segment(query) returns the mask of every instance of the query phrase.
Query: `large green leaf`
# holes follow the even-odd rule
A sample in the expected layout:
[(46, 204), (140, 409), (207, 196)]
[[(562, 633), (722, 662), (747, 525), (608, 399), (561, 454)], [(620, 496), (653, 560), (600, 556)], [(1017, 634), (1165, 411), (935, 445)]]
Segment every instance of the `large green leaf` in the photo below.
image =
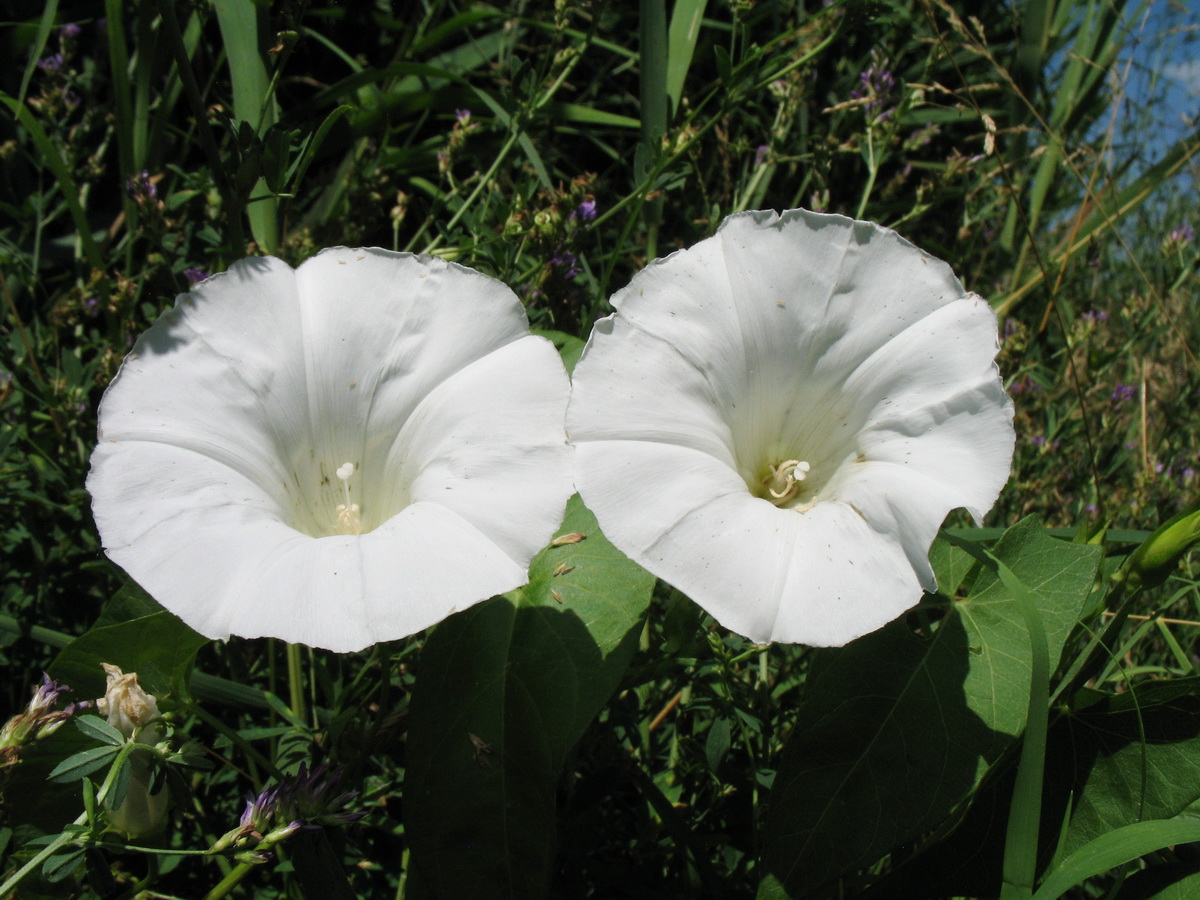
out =
[[(818, 897), (821, 887), (869, 865), (898, 846), (938, 826), (968, 801), (983, 777), (1022, 732), (1029, 702), (1030, 637), (1016, 601), (991, 570), (980, 570), (968, 599), (952, 602), (932, 635), (901, 620), (838, 650), (822, 652), (795, 730), (785, 749), (769, 801), (764, 839), (762, 897)], [(1035, 596), (1053, 667), (1091, 589), (1099, 559), (1099, 548), (1053, 540), (1031, 519), (1008, 530), (992, 551)], [(944, 571), (956, 568), (938, 551)]]
[(1194, 677), (1170, 681), (1148, 682), (1120, 695), (1105, 695), (1076, 714), (1067, 716), (1059, 727), (1065, 730), (1064, 745), (1072, 749), (1074, 794), (1071, 820), (1063, 849), (1067, 854), (1111, 831), (1140, 821), (1169, 819), (1181, 814), (1200, 801), (1200, 678)]
[(530, 585), (510, 596), (493, 598), (451, 618), (437, 627), (423, 649), (409, 722), (405, 784), (405, 825), (412, 852), (407, 893), (412, 897), (535, 898), (546, 894), (553, 860), (558, 774), (569, 751), (615, 690), (633, 654), (655, 579), (619, 553), (602, 535), (591, 513), (574, 497), (559, 534), (571, 536), (539, 554), (532, 562)]
[(150, 693), (160, 695), (180, 688), (196, 654), (208, 641), (166, 610), (117, 623), (95, 626), (66, 646), (50, 666), (49, 674), (58, 681), (69, 684), (79, 699), (103, 697), (107, 681), (101, 663), (117, 665), (126, 673), (137, 672), (140, 684)]

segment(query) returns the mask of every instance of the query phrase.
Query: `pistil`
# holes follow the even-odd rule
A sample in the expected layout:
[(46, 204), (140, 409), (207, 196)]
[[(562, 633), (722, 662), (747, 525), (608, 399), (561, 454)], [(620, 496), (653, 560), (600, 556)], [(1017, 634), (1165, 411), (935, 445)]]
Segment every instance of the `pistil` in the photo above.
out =
[(337, 468), (336, 473), (338, 479), (342, 482), (345, 502), (335, 508), (338, 534), (355, 535), (361, 534), (361, 524), (360, 505), (351, 502), (349, 481), (355, 470), (355, 465), (351, 462), (347, 462)]

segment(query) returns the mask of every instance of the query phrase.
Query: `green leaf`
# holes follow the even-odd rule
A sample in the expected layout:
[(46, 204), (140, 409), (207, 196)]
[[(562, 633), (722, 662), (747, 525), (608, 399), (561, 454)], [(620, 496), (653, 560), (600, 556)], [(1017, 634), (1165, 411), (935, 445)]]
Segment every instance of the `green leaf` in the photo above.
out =
[(529, 585), (511, 595), (495, 598), (449, 618), (435, 629), (422, 652), (409, 723), (405, 785), (405, 826), (412, 852), (407, 895), (536, 898), (546, 894), (553, 860), (558, 773), (567, 755), (616, 688), (634, 652), (655, 579), (618, 552), (602, 535), (591, 513), (574, 496), (559, 534), (567, 536), (532, 560)]
[(49, 774), (49, 779), (58, 782), (68, 782), (81, 779), (109, 765), (120, 751), (114, 747), (106, 745), (99, 747), (94, 747), (72, 755), (57, 765)]
[(71, 685), (78, 697), (103, 697), (107, 683), (101, 663), (117, 665), (126, 673), (137, 672), (141, 686), (148, 692), (157, 695), (168, 693), (183, 686), (185, 676), (198, 650), (208, 643), (208, 639), (198, 634), (169, 612), (163, 611), (117, 624), (94, 627), (66, 646), (49, 667), (49, 674), (56, 680)]
[(42, 869), (43, 874), (49, 882), (58, 882), (71, 876), (85, 861), (85, 848), (69, 847), (50, 856), (46, 861)]
[(1119, 695), (1090, 695), (1093, 701), (1085, 708), (1064, 718), (1058, 727), (1066, 731), (1061, 740), (1071, 751), (1074, 779), (1071, 821), (1063, 848), (1067, 854), (1113, 830), (1141, 820), (1170, 819), (1200, 802), (1200, 676), (1169, 681), (1147, 682)]
[(118, 747), (122, 746), (125, 742), (125, 736), (105, 720), (93, 715), (76, 715), (72, 720), (77, 728), (86, 735), (107, 744)]
[(1055, 900), (1071, 888), (1087, 879), (1152, 852), (1177, 844), (1200, 841), (1200, 817), (1186, 815), (1170, 819), (1146, 821), (1128, 825), (1098, 837), (1067, 857), (1043, 883), (1033, 896), (1033, 900)]
[(131, 754), (128, 754), (119, 761), (117, 770), (104, 799), (111, 810), (121, 809), (128, 792), (132, 770)]
[(302, 829), (288, 840), (289, 857), (295, 868), (302, 894), (306, 900), (355, 900), (356, 894), (349, 882), (343, 869), (342, 854), (335, 852), (324, 829), (312, 831)]
[(559, 353), (568, 374), (572, 373), (575, 366), (581, 356), (585, 346), (585, 341), (573, 335), (560, 331), (540, 329), (533, 329), (534, 333), (552, 341)]
[(163, 607), (132, 579), (128, 579), (104, 605), (98, 618), (92, 628), (118, 624), (164, 611)]
[[(764, 878), (759, 897), (808, 896), (830, 882), (871, 864), (886, 853), (932, 829), (965, 806), (986, 774), (1023, 731), (1029, 702), (1031, 642), (1017, 601), (992, 570), (981, 570), (969, 598), (942, 606), (946, 613), (934, 631), (900, 620), (843, 648), (819, 653), (798, 725), (786, 745), (769, 802), (763, 846)], [(1025, 520), (1007, 531), (992, 551), (1035, 596), (1053, 668), (1089, 593), (1100, 557), (1099, 548), (1067, 543), (1047, 536), (1033, 520)]]

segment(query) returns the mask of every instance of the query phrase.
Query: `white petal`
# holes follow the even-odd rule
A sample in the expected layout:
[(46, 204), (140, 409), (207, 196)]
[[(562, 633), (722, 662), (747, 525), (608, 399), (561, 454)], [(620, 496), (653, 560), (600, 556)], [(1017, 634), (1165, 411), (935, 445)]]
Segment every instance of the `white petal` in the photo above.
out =
[(847, 504), (820, 504), (803, 515), (750, 496), (736, 473), (700, 452), (658, 443), (600, 441), (577, 445), (576, 484), (607, 538), (632, 559), (694, 599), (725, 626), (756, 641), (788, 641), (820, 646), (839, 645), (884, 625), (918, 600), (922, 589), (897, 542), (875, 532)]
[(651, 441), (696, 449), (736, 467), (732, 434), (725, 417), (725, 399), (715, 392), (712, 383), (671, 344), (637, 329), (620, 317), (609, 317), (596, 322), (586, 352), (577, 365), (567, 417), (567, 431), (573, 441), (581, 442), (611, 439)]
[[(569, 384), (551, 344), (531, 337), (520, 304), (505, 285), (458, 265), (388, 251), (336, 248), (293, 270), (277, 260), (245, 260), (186, 296), (140, 339), (100, 406), (101, 438), (87, 483), (106, 552), (165, 606), (208, 637), (270, 635), (338, 651), (415, 633), (455, 610), (524, 584), (529, 559), (555, 531), (571, 489), (564, 419)], [(336, 512), (340, 502), (357, 506), (364, 534), (336, 534), (354, 523)]]
[[(837, 645), (881, 626), (917, 601), (934, 580), (926, 554), (946, 513), (963, 505), (978, 517), (992, 505), (1008, 475), (1013, 446), (1012, 409), (995, 369), (996, 322), (987, 304), (966, 292), (948, 267), (879, 225), (799, 211), (731, 216), (714, 237), (650, 265), (612, 299), (617, 315), (597, 327), (576, 370), (567, 428), (576, 447), (576, 485), (612, 542), (642, 565), (684, 591), (727, 626), (753, 638)], [(763, 473), (789, 460), (810, 477), (781, 498), (792, 510), (761, 500)]]
[[(524, 569), (553, 534), (572, 491), (569, 456), (562, 418), (569, 391), (565, 370), (552, 343), (529, 335), (461, 369), (426, 396), (402, 428), (390, 453), (383, 483), (405, 491), (412, 503), (435, 502), (494, 538), (499, 548)], [(513, 397), (524, 398), (520, 405), (511, 403)]]

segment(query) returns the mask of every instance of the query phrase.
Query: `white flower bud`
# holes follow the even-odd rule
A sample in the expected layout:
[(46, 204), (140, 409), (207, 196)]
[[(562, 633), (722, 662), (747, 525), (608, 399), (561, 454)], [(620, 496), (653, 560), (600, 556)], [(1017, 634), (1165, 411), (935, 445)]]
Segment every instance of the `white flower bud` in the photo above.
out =
[[(119, 667), (102, 663), (107, 676), (106, 694), (97, 704), (98, 710), (107, 717), (107, 722), (130, 739), (137, 730), (136, 742), (142, 744), (157, 744), (162, 736), (162, 729), (157, 723), (160, 717), (156, 699), (139, 685), (136, 673), (124, 674)], [(113, 808), (105, 801), (110, 823), (113, 827), (134, 837), (154, 832), (162, 827), (167, 814), (168, 794), (164, 787), (156, 793), (150, 794), (154, 771), (150, 754), (144, 751), (135, 751), (129, 756), (130, 776), (127, 790), (120, 806)]]

